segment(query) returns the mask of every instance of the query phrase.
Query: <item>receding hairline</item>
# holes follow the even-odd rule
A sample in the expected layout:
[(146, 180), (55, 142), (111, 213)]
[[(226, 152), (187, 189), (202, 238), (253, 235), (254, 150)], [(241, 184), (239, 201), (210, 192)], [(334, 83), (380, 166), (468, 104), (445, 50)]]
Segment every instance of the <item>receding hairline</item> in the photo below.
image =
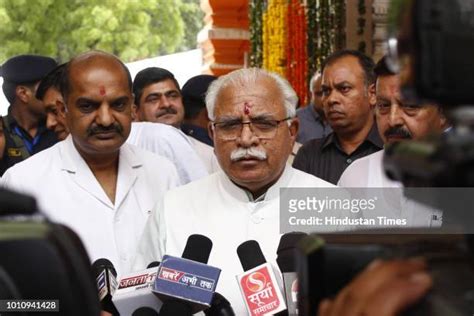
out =
[(126, 76), (126, 70), (123, 68), (127, 66), (125, 66), (122, 61), (115, 56), (104, 52), (93, 52), (89, 52), (81, 54), (77, 56), (70, 60), (68, 64), (67, 71), (69, 76), (71, 71), (76, 67), (76, 64), (81, 65), (86, 67), (89, 66), (96, 66), (95, 64), (100, 61), (111, 62), (121, 66), (123, 72)]
[(359, 68), (360, 74), (364, 80), (365, 82), (367, 79), (366, 73), (363, 66), (357, 57), (352, 55), (345, 55), (337, 58), (333, 60), (326, 64), (321, 75), (321, 81), (328, 67), (331, 67), (340, 62), (343, 61), (352, 59)]
[(71, 86), (73, 79), (70, 73), (77, 71), (77, 69), (82, 69), (87, 68), (91, 69), (95, 68), (109, 70), (116, 70), (118, 65), (122, 73), (128, 82), (128, 86), (130, 93), (133, 93), (132, 86), (132, 81), (129, 70), (123, 62), (119, 58), (112, 54), (100, 51), (90, 51), (77, 55), (68, 62), (63, 75), (64, 80), (62, 80), (61, 91), (64, 99), (67, 100), (67, 96), (64, 92), (70, 93)]
[[(285, 97), (278, 84), (275, 78), (267, 75), (259, 75), (254, 82), (250, 82), (246, 80), (229, 81), (223, 86), (221, 88), (216, 96), (216, 101), (220, 99), (223, 92), (229, 89), (233, 89), (246, 88), (250, 87), (256, 89), (256, 84), (260, 84), (263, 82), (271, 83), (269, 84), (271, 85), (266, 87), (267, 92), (273, 97), (276, 97), (274, 92), (278, 92), (280, 98), (284, 104)], [(256, 90), (260, 91), (263, 89), (259, 88)], [(241, 94), (245, 96), (245, 93)], [(252, 94), (246, 94), (249, 95), (254, 95)]]

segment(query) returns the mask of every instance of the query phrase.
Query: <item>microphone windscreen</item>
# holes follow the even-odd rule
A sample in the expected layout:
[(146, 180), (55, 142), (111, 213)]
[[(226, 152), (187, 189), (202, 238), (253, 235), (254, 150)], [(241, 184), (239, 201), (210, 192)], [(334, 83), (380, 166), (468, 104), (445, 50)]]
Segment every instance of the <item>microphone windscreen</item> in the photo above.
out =
[(132, 313), (132, 316), (156, 316), (160, 315), (153, 309), (148, 307), (141, 307), (137, 309)]
[(295, 261), (296, 256), (295, 251), (297, 247), (298, 242), (308, 234), (299, 232), (293, 232), (282, 235), (277, 251), (277, 263), (282, 273), (283, 272), (296, 272), (296, 259)]
[(163, 303), (163, 304), (160, 310), (159, 316), (174, 316), (178, 315), (183, 316), (193, 315), (191, 307), (189, 305), (179, 301), (175, 300), (168, 300)]
[(215, 292), (213, 296), (212, 302), (210, 308), (204, 311), (205, 316), (235, 316), (235, 314), (232, 308), (230, 303), (224, 296), (217, 292)]
[(257, 241), (253, 240), (250, 240), (243, 243), (237, 248), (237, 252), (244, 271), (247, 271), (260, 265), (266, 263), (265, 258)]
[(159, 261), (155, 261), (151, 262), (149, 265), (148, 263), (147, 269), (155, 267), (157, 267), (161, 264), (160, 263)]
[(92, 268), (95, 276), (97, 277), (101, 272), (104, 269), (109, 269), (116, 278), (117, 274), (115, 269), (111, 261), (105, 258), (101, 258), (99, 259), (98, 259), (92, 264)]
[(191, 260), (205, 264), (207, 264), (211, 252), (212, 246), (212, 241), (207, 237), (202, 235), (194, 234), (189, 236), (184, 250), (182, 256), (182, 258)]

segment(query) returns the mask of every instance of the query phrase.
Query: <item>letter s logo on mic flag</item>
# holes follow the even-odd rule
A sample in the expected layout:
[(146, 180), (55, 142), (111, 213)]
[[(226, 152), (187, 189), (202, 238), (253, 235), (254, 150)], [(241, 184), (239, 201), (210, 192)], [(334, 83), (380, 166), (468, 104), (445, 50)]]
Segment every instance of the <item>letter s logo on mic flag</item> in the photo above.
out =
[(271, 267), (269, 264), (264, 264), (246, 272), (238, 277), (238, 281), (250, 315), (254, 316), (272, 314), (286, 309), (283, 298), (278, 288), (278, 284), (272, 272), (270, 271)]
[(245, 279), (246, 286), (250, 291), (255, 292), (259, 292), (263, 290), (267, 282), (266, 283), (266, 279), (265, 275), (260, 272), (255, 272), (251, 274)]

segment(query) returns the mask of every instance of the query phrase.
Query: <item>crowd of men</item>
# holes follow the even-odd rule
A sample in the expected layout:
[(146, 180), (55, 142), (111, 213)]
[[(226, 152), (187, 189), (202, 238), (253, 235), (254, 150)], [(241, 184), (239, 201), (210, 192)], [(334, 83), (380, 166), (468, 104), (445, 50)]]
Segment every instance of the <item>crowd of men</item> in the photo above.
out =
[[(190, 234), (203, 234), (215, 243), (208, 263), (223, 269), (218, 291), (228, 299), (238, 315), (246, 312), (234, 275), (242, 271), (235, 250), (242, 242), (253, 239), (258, 241), (267, 260), (274, 263), (280, 235), (279, 199), (280, 187), (332, 188), (336, 185), (351, 187), (401, 187), (399, 183), (387, 179), (382, 169), (383, 144), (444, 132), (449, 126), (439, 106), (430, 104), (406, 104), (401, 100), (397, 75), (386, 69), (383, 58), (376, 66), (372, 59), (357, 51), (343, 50), (331, 54), (311, 81), (311, 103), (298, 109), (298, 97), (288, 82), (276, 74), (260, 69), (241, 69), (220, 77), (202, 75), (191, 78), (181, 89), (173, 74), (166, 69), (154, 67), (141, 70), (133, 80), (126, 66), (114, 55), (94, 50), (80, 55), (59, 66), (52, 58), (28, 55), (14, 57), (2, 64), (3, 90), (10, 104), (8, 114), (3, 118), (0, 136), (1, 185), (33, 195), (44, 213), (53, 220), (70, 226), (81, 238), (91, 259), (109, 258), (121, 274), (145, 267), (165, 254), (180, 256)], [(429, 287), (430, 281), (423, 273), (426, 265), (414, 262), (412, 268), (391, 266), (390, 277), (405, 268), (405, 276), (418, 275), (420, 290), (401, 294), (419, 296)], [(345, 308), (338, 302), (324, 302), (321, 311), (323, 315), (336, 315), (331, 310)], [(291, 157), (298, 141), (303, 143), (291, 165)]]

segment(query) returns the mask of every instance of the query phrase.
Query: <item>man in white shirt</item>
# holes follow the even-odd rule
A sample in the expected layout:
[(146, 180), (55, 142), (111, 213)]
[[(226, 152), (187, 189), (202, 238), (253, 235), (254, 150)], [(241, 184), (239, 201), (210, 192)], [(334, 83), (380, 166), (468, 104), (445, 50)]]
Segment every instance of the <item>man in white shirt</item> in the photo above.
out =
[(279, 201), (280, 187), (334, 187), (330, 183), (297, 170), (286, 164), (298, 132), (298, 121), (295, 117), (296, 95), (290, 85), (278, 75), (253, 68), (235, 71), (216, 80), (211, 86), (206, 97), (206, 104), (211, 121), (210, 130), (215, 146), (216, 155), (222, 170), (207, 177), (168, 192), (158, 205), (148, 223), (142, 239), (135, 268), (142, 269), (151, 261), (158, 260), (165, 254), (181, 256), (189, 234), (202, 234), (214, 241), (209, 264), (218, 267), (222, 270), (217, 290), (229, 300), (237, 316), (246, 313), (243, 300), (235, 276), (243, 272), (236, 250), (242, 242), (253, 239), (258, 241), (267, 260), (274, 264), (280, 236), (279, 227)]
[[(375, 66), (376, 80), (376, 121), (379, 133), (385, 144), (404, 140), (419, 139), (429, 135), (442, 133), (447, 127), (447, 121), (439, 106), (432, 104), (406, 104), (401, 98), (399, 79), (399, 75), (392, 72), (387, 68), (384, 57)], [(406, 220), (406, 226), (415, 227), (439, 227), (442, 223), (442, 212), (405, 198), (401, 189), (369, 191), (366, 193), (375, 192), (384, 198), (379, 200), (379, 203), (385, 203), (383, 207), (379, 207), (376, 211), (362, 212), (364, 217), (374, 218), (381, 216)], [(357, 160), (346, 169), (338, 182), (338, 186), (344, 187), (367, 188), (402, 188), (403, 184), (388, 178), (383, 167), (384, 150), (382, 150)]]
[(209, 174), (208, 168), (202, 160), (190, 138), (178, 129), (168, 125), (159, 123), (143, 122), (132, 122), (131, 132), (126, 142), (160, 155), (169, 159), (176, 167), (181, 184), (185, 184), (192, 181), (205, 177)]
[[(208, 175), (207, 169), (196, 152), (193, 144), (184, 133), (177, 129), (165, 124), (155, 124), (144, 122), (133, 122), (131, 126), (131, 132), (126, 142), (165, 157), (172, 161), (176, 167), (181, 185)], [(47, 116), (47, 127), (55, 132), (58, 139), (62, 140), (66, 139), (69, 134), (65, 116), (65, 111), (59, 111), (59, 108), (64, 109), (64, 102), (60, 90), (60, 85), (62, 74), (67, 64), (62, 64), (42, 79), (36, 93), (36, 97), (43, 102)]]
[[(447, 128), (448, 123), (439, 106), (432, 104), (408, 104), (402, 101), (400, 92), (399, 75), (392, 72), (388, 69), (385, 63), (385, 58), (382, 58), (375, 67), (376, 78), (376, 121), (379, 133), (385, 144), (399, 141), (412, 139), (416, 140), (432, 134), (440, 134)], [(384, 151), (382, 150), (355, 161), (347, 168), (339, 180), (338, 185), (344, 187), (401, 187), (400, 183), (390, 180), (385, 174), (382, 163)]]
[(131, 110), (133, 99), (130, 74), (121, 61), (114, 56), (101, 52), (90, 52), (80, 55), (71, 60), (66, 67), (61, 83), (61, 90), (66, 106), (60, 109), (64, 113), (70, 134), (65, 140), (29, 159), (10, 168), (2, 179), (2, 185), (31, 194), (38, 199), (40, 208), (51, 220), (68, 225), (81, 237), (91, 259), (106, 258), (113, 263), (119, 274), (130, 271), (131, 260), (135, 255), (139, 239), (146, 221), (159, 197), (163, 196), (165, 191), (179, 184), (176, 169), (169, 160), (125, 143), (131, 129)]

